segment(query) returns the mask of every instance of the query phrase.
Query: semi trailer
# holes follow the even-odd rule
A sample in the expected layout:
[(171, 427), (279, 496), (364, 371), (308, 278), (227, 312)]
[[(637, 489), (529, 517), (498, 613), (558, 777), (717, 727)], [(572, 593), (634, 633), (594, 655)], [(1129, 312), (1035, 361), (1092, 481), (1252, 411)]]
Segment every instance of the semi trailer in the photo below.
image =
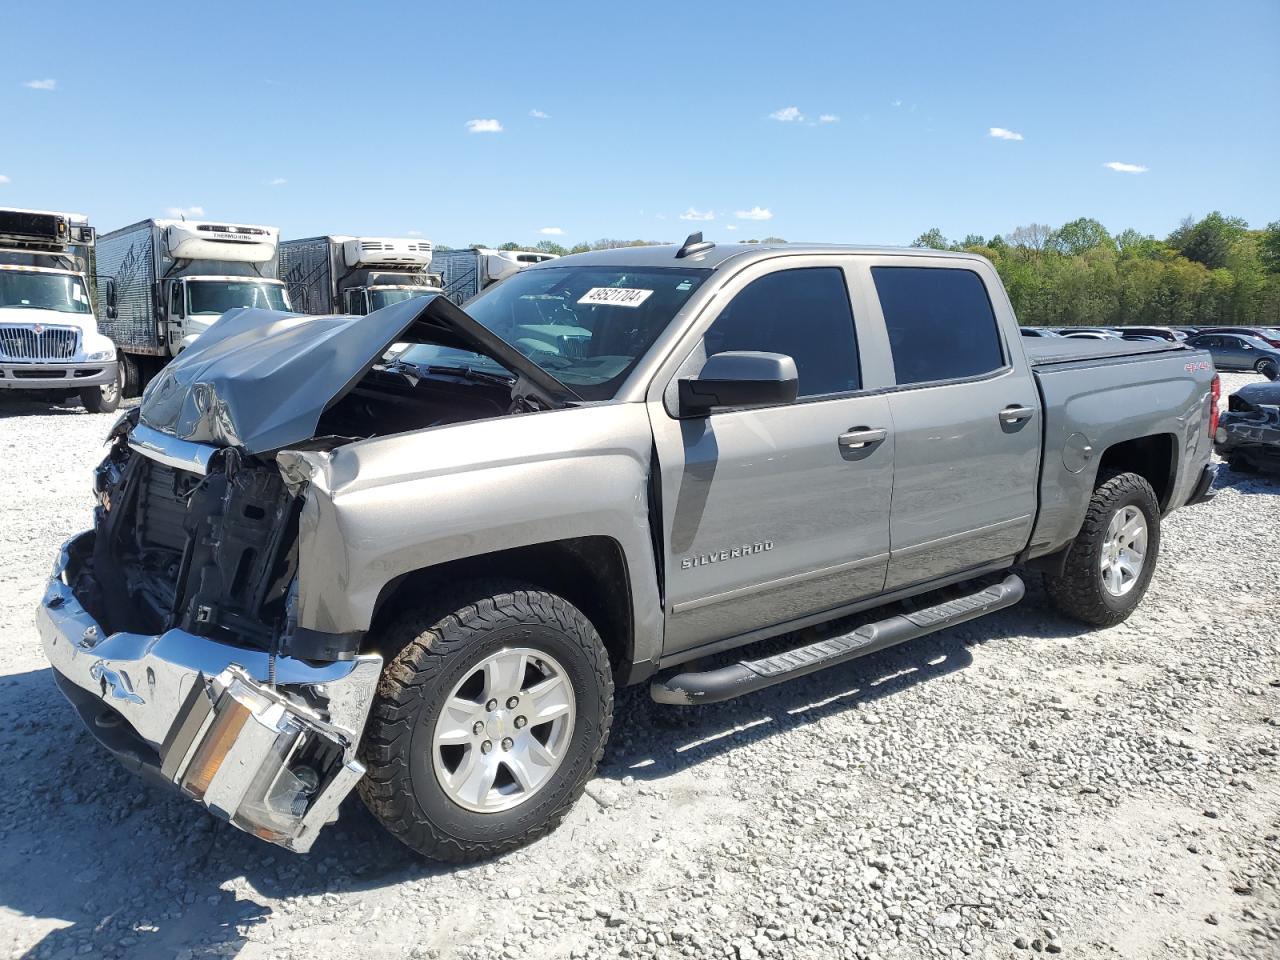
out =
[(146, 219), (103, 235), (98, 240), (97, 273), (100, 282), (110, 279), (107, 322), (102, 327), (118, 348), (125, 395), (136, 395), (162, 367), (189, 346), (226, 311), (242, 307), (291, 310), (285, 285), (278, 277), (278, 228), (267, 226), (178, 219)]
[(535, 264), (555, 259), (558, 255), (534, 251), (514, 250), (499, 250), (477, 247), (464, 249), (434, 250), (431, 269), (441, 277), (444, 295), (457, 305), (462, 305), (490, 285)]
[(115, 344), (99, 332), (94, 310), (94, 290), (91, 282), (95, 234), (86, 217), (80, 214), (0, 208), (0, 390), (29, 390), (60, 399), (78, 395), (86, 408), (93, 412), (115, 411), (121, 398)]
[(314, 315), (344, 314), (363, 315), (391, 304), (441, 290), (439, 278), (427, 272), (433, 258), (430, 241), (414, 238), (360, 237), (332, 235), (282, 241), (279, 247), (280, 273), (298, 312)]

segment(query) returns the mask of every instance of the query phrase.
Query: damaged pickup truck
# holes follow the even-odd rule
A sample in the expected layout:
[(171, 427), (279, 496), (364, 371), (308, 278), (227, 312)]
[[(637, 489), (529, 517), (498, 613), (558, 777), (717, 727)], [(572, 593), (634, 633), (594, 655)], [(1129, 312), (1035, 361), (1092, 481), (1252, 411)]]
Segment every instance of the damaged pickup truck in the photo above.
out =
[[(1019, 571), (1041, 570), (1056, 607), (1088, 624), (1116, 624), (1138, 605), (1155, 570), (1163, 515), (1211, 496), (1217, 381), (1207, 355), (1170, 342), (1025, 341), (994, 269), (981, 257), (925, 251), (813, 246), (713, 245), (694, 235), (682, 246), (601, 251), (539, 264), (485, 291), (462, 311), (441, 296), (408, 301), (359, 317), (312, 317), (248, 310), (230, 312), (166, 368), (114, 430), (96, 478), (95, 526), (64, 545), (37, 617), (55, 679), (91, 732), (127, 766), (176, 788), (247, 832), (304, 852), (354, 788), (392, 834), (422, 854), (462, 862), (504, 852), (549, 831), (595, 772), (611, 725), (615, 685), (648, 681), (658, 702), (704, 704), (746, 694), (1014, 604), (1024, 595)], [(700, 669), (692, 662), (783, 633), (799, 638), (787, 652)]]

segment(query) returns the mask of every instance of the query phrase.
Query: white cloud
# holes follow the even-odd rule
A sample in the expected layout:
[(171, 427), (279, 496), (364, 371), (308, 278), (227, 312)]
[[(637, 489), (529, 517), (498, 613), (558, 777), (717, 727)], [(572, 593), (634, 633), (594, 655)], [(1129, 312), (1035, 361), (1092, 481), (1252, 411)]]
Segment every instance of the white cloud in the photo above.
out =
[(418, 230), (408, 230), (406, 232), (408, 236), (419, 237), (423, 236), (422, 231)]
[(715, 214), (713, 210), (699, 211), (692, 206), (679, 215), (679, 219), (690, 221), (710, 221), (715, 219)]
[(0, 174), (0, 185), (10, 183), (11, 181), (9, 177), (5, 175)]
[(755, 206), (748, 210), (740, 210), (735, 213), (736, 218), (741, 220), (766, 221), (773, 218), (773, 214), (769, 209)]
[(900, 99), (896, 99), (891, 102), (891, 106), (895, 107), (901, 107), (904, 102)]
[(1132, 174), (1139, 174), (1148, 172), (1148, 167), (1141, 165), (1123, 162), (1112, 161), (1102, 164), (1113, 171)]
[(726, 225), (726, 230), (732, 231), (736, 231), (738, 229), (737, 225), (733, 224)]
[(840, 119), (838, 115), (830, 114), (821, 114), (818, 119), (818, 124), (827, 124), (838, 123)]
[(282, 177), (277, 177), (268, 181), (268, 185), (275, 186), (281, 186), (287, 184), (287, 179)]
[(496, 119), (472, 119), (466, 122), (465, 126), (470, 133), (493, 133), (502, 132), (503, 128), (500, 122)]
[(538, 109), (532, 109), (528, 112), (530, 117), (538, 119), (548, 119), (550, 114)]
[(27, 88), (35, 90), (48, 91), (52, 91), (56, 89), (57, 83), (56, 79), (49, 78), (47, 79), (40, 79), (25, 81), (22, 85)]
[(788, 106), (774, 112), (769, 115), (770, 118), (781, 122), (796, 122), (804, 120), (804, 116), (796, 106)]
[(171, 217), (179, 218), (188, 217), (199, 217), (204, 215), (205, 211), (203, 207), (198, 205), (194, 205), (189, 207), (170, 207), (167, 211)]
[(553, 236), (563, 236), (565, 231), (559, 227), (551, 226), (540, 228), (538, 232), (542, 235)]
[(1011, 141), (1021, 141), (1024, 139), (1023, 135), (1008, 129), (999, 127), (991, 127), (989, 130), (989, 137)]

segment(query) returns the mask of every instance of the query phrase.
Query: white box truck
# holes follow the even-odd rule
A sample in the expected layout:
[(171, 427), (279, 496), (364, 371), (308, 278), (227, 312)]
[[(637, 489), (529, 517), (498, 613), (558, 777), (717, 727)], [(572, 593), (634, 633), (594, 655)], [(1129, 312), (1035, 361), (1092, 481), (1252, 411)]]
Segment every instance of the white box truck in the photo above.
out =
[(415, 238), (360, 237), (332, 235), (282, 241), (280, 245), (280, 273), (295, 307), (299, 312), (315, 315), (341, 314), (364, 315), (391, 304), (441, 290), (439, 278), (427, 272), (433, 256), (430, 241)]
[(181, 352), (226, 311), (240, 307), (291, 310), (285, 284), (278, 279), (278, 228), (266, 226), (177, 219), (147, 219), (100, 236), (97, 251), (97, 276), (102, 280), (113, 279), (114, 299), (108, 299), (111, 318), (102, 326), (119, 349), (126, 395), (135, 395), (174, 356)]
[(77, 395), (91, 412), (115, 411), (120, 401), (120, 379), (114, 343), (99, 332), (93, 304), (92, 268), (95, 234), (86, 217), (79, 214), (6, 208), (0, 209), (0, 390), (36, 391), (59, 400)]
[(456, 304), (462, 305), (488, 286), (534, 264), (557, 258), (555, 254), (522, 250), (500, 250), (479, 247), (464, 249), (434, 250), (431, 270), (441, 276), (445, 296)]

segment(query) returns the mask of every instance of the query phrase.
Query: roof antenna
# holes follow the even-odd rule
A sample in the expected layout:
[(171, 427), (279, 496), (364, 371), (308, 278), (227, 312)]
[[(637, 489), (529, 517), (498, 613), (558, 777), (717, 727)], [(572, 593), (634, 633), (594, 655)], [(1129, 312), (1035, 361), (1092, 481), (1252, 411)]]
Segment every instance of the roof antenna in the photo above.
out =
[(704, 241), (701, 231), (690, 234), (674, 257), (680, 259), (712, 248), (715, 246), (714, 242), (708, 241)]

